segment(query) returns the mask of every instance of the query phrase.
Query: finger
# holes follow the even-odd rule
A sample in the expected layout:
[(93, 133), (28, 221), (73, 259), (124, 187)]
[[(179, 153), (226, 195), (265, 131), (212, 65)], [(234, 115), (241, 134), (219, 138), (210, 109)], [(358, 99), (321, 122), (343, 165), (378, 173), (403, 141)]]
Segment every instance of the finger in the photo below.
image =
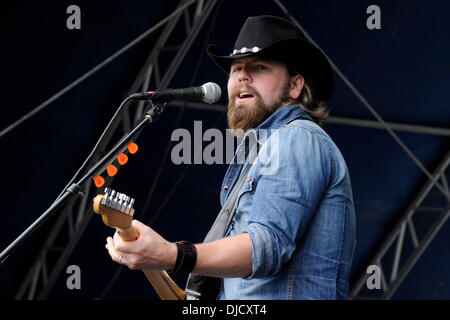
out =
[(113, 236), (112, 240), (114, 244), (115, 249), (122, 252), (129, 252), (129, 250), (127, 250), (127, 242), (123, 240), (120, 236), (118, 231), (116, 229), (116, 231)]
[(105, 246), (109, 253), (111, 257), (115, 256), (116, 252), (113, 240), (111, 237), (107, 237), (107, 242)]
[(139, 231), (144, 231), (147, 227), (148, 229), (148, 226), (138, 220), (134, 219), (133, 221), (132, 219), (132, 226), (136, 228)]
[(136, 250), (137, 242), (135, 241), (127, 241), (121, 238), (118, 231), (116, 231), (113, 236), (113, 240), (114, 244), (116, 250), (120, 251), (120, 253), (133, 254)]
[[(105, 245), (105, 246), (108, 250), (108, 246), (109, 246), (111, 241), (113, 240), (112, 237), (107, 237), (106, 241), (107, 239), (107, 241)], [(112, 245), (114, 246), (113, 242)]]
[(117, 229), (116, 230), (113, 236), (113, 241), (114, 239), (115, 244), (120, 243), (118, 242), (122, 239), (121, 238)]
[(115, 248), (113, 240), (111, 237), (108, 237), (106, 247), (110, 256), (112, 260), (119, 263), (123, 263), (123, 256), (119, 254)]
[(132, 227), (136, 229), (140, 235), (143, 235), (148, 234), (152, 235), (156, 233), (152, 228), (141, 222), (137, 220), (132, 220)]
[(109, 236), (108, 238), (107, 236), (107, 247), (110, 246), (114, 247), (114, 243), (113, 238)]

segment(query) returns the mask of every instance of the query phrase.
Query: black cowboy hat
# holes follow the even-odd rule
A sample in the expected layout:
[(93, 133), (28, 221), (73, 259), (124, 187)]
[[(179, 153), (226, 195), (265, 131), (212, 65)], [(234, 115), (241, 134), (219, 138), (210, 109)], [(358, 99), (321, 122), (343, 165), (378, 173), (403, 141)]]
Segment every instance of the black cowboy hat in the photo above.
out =
[(307, 40), (301, 30), (292, 23), (282, 18), (274, 16), (264, 15), (263, 16), (249, 17), (244, 24), (239, 34), (234, 46), (234, 50), (228, 55), (223, 55), (217, 46), (213, 45), (209, 45), (207, 49), (208, 54), (220, 68), (229, 73), (232, 62), (236, 59), (249, 56), (256, 55), (279, 60), (285, 63), (291, 71), (300, 73), (313, 88), (317, 99), (321, 101), (328, 100), (331, 95), (333, 84), (333, 77), (331, 67), (327, 59), (320, 49)]

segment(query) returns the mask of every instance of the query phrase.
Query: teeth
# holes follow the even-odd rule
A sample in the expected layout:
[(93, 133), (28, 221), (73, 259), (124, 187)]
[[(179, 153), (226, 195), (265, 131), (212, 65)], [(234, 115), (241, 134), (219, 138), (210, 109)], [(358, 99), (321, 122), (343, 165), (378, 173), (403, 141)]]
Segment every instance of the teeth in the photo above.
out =
[(239, 95), (239, 99), (240, 98), (252, 97), (253, 95), (249, 93), (240, 93)]

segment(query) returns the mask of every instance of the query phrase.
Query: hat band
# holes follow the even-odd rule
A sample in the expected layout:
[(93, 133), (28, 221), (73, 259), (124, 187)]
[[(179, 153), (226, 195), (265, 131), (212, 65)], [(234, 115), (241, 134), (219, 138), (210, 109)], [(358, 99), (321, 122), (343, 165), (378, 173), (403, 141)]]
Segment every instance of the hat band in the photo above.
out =
[(251, 52), (255, 53), (261, 50), (262, 49), (256, 46), (252, 48), (243, 47), (240, 49), (234, 49), (230, 56), (234, 56), (235, 55), (244, 53)]

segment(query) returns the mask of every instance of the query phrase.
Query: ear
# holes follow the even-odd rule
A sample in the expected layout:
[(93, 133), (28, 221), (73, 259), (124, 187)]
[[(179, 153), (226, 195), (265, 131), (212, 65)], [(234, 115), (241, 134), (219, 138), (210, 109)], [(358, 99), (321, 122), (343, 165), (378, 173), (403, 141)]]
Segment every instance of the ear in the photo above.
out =
[(290, 98), (294, 100), (297, 100), (299, 97), (301, 93), (302, 89), (304, 85), (304, 78), (299, 74), (298, 74), (291, 78)]

